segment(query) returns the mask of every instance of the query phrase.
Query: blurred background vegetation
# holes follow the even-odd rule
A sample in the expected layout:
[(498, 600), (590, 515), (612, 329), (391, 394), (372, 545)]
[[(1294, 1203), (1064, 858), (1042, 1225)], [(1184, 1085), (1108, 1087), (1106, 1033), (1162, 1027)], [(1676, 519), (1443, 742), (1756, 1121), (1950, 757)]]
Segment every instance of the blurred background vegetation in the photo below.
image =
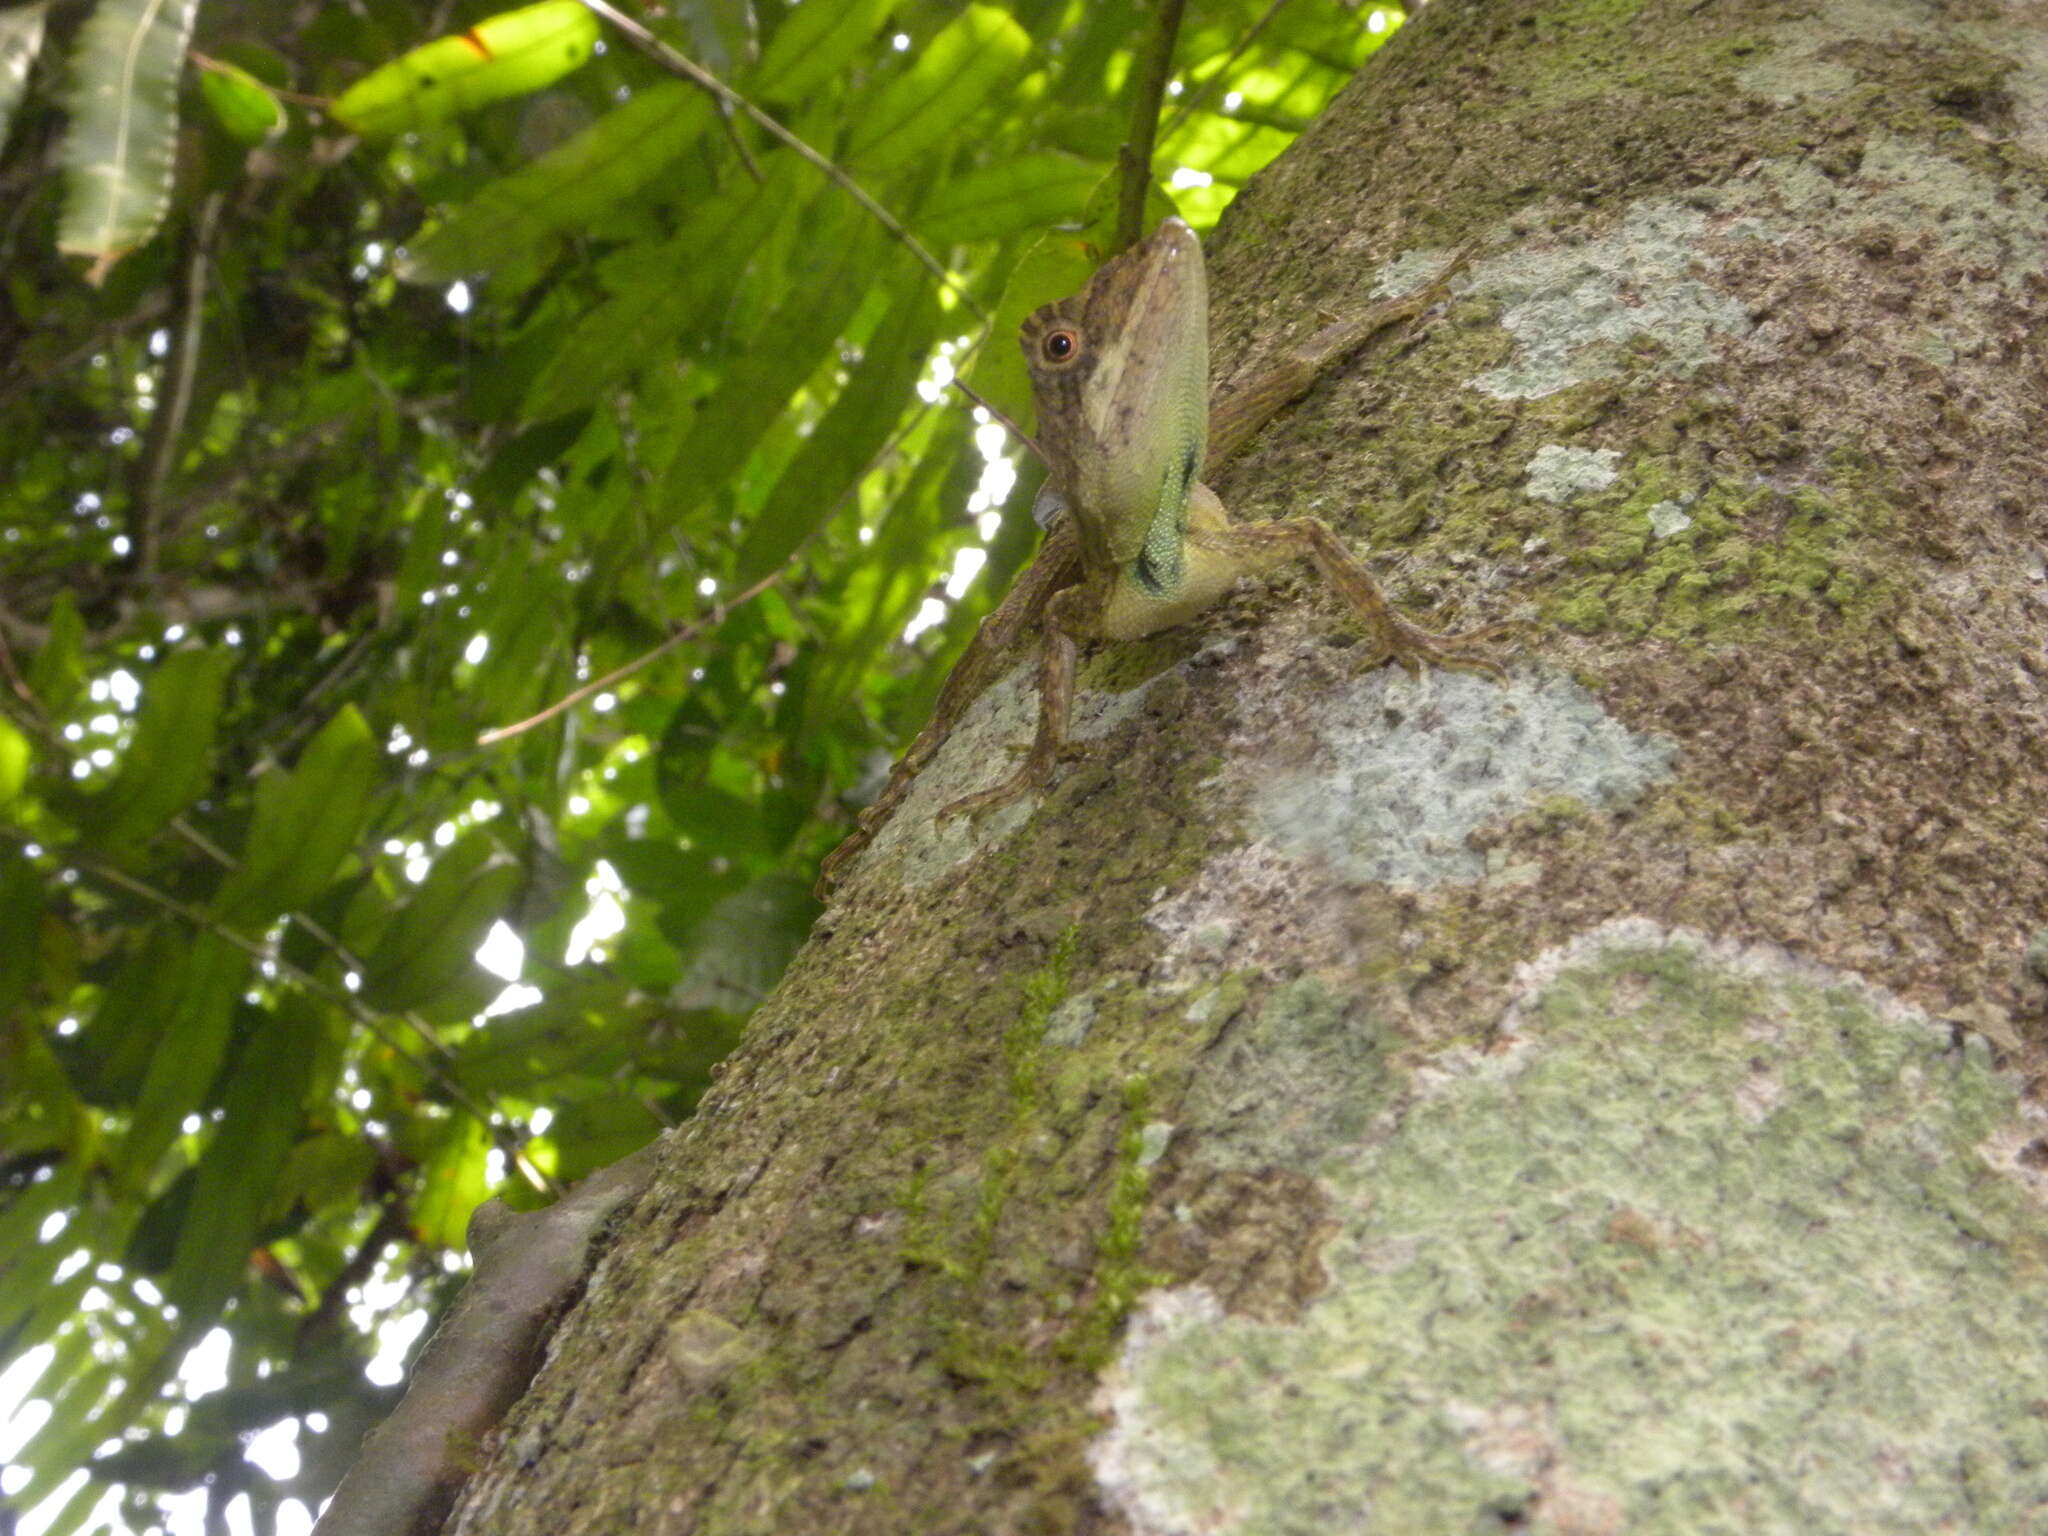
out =
[[(682, 1119), (815, 918), (813, 873), (921, 720), (952, 657), (1037, 540), (1027, 512), (1037, 476), (998, 426), (946, 386), (957, 370), (1021, 421), (1029, 415), (1013, 335), (1023, 312), (1078, 285), (1100, 250), (1133, 77), (1158, 21), (1136, 0), (681, 0), (627, 11), (837, 165), (839, 181), (576, 6), (184, 0), (0, 7), (0, 1340), (0, 1530), (304, 1531), (462, 1273), (464, 1222), (489, 1193), (532, 1204)], [(1332, 0), (1189, 0), (1157, 129), (1160, 189), (1202, 230), (1402, 20), (1395, 6)], [(860, 205), (843, 180), (865, 188), (942, 271)]]

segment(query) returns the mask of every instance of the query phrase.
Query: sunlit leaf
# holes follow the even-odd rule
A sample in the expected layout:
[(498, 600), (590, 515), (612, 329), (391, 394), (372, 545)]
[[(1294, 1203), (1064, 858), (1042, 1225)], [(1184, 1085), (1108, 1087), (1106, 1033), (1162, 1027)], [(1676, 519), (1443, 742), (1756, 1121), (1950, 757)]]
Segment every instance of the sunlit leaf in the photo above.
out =
[(83, 644), (86, 630), (71, 590), (58, 591), (47, 619), (47, 636), (30, 667), (28, 683), (45, 711), (53, 716), (65, 713), (84, 684)]
[(446, 213), (433, 229), (412, 243), (398, 270), (410, 282), (436, 282), (487, 270), (561, 232), (578, 227), (659, 176), (700, 137), (715, 117), (707, 97), (682, 82), (666, 81), (643, 90), (577, 136)]
[(827, 197), (817, 229), (817, 249), (801, 283), (793, 287), (744, 354), (730, 367), (720, 389), (703, 402), (671, 461), (663, 489), (665, 516), (680, 522), (712, 496), (744, 462), (854, 314), (876, 273), (881, 239), (874, 225), (841, 199)]
[(734, 573), (735, 582), (747, 585), (782, 562), (839, 509), (838, 499), (820, 494), (820, 487), (849, 485), (896, 428), (941, 330), (941, 313), (934, 287), (920, 278), (888, 309), (858, 366), (783, 473), (748, 530)]
[(733, 289), (746, 265), (776, 222), (794, 212), (790, 177), (786, 169), (763, 187), (740, 179), (691, 213), (675, 236), (650, 252), (649, 267), (660, 276), (625, 284), (620, 292), (577, 321), (533, 383), (525, 409), (529, 419), (541, 420), (593, 403), (604, 386), (653, 360), (699, 311)]
[(219, 124), (236, 140), (249, 146), (262, 143), (284, 129), (286, 119), (283, 106), (271, 90), (253, 75), (235, 65), (217, 61), (200, 72), (201, 91)]
[(94, 259), (87, 277), (96, 283), (117, 260), (152, 237), (169, 207), (178, 131), (177, 82), (199, 0), (99, 0), (73, 50), (71, 110), (60, 155), (66, 171), (66, 196), (58, 240), (61, 251)]
[(998, 239), (1016, 233), (1078, 222), (1089, 195), (1106, 174), (1107, 166), (1049, 150), (1008, 157), (948, 182), (917, 220), (918, 231), (931, 245), (942, 246), (961, 241)]
[(380, 942), (366, 960), (362, 995), (366, 1004), (387, 1011), (418, 1006), (478, 970), (473, 957), (487, 930), (503, 913), (521, 882), (520, 866), (496, 846), (487, 829), (478, 828), (460, 838), (437, 858), (425, 881), (389, 923)]
[(806, 96), (870, 49), (878, 32), (897, 0), (826, 0), (820, 3), (799, 6), (782, 21), (752, 78), (747, 83), (748, 92), (760, 99), (794, 99)]
[(149, 677), (134, 735), (115, 779), (95, 799), (87, 827), (92, 843), (115, 854), (126, 854), (199, 796), (210, 780), (212, 752), (226, 680), (234, 661), (232, 653), (223, 648), (180, 651), (169, 657)]
[(578, 0), (544, 0), (540, 3), (488, 18), (461, 33), (436, 39), (379, 68), (344, 92), (331, 106), (331, 115), (346, 127), (367, 136), (385, 136), (428, 127), (485, 104), (542, 89), (586, 63), (598, 38), (598, 18)]
[(10, 722), (0, 717), (0, 806), (4, 806), (19, 794), (26, 784), (33, 753), (29, 738)]
[(303, 1099), (321, 1026), (318, 1013), (306, 999), (290, 993), (271, 1008), (230, 1067), (220, 1121), (198, 1163), (192, 1196), (176, 1246), (165, 1295), (190, 1321), (211, 1318), (241, 1282), (268, 1200), (304, 1117)]
[(231, 1013), (248, 968), (246, 956), (213, 934), (193, 938), (180, 963), (161, 970), (145, 1016), (157, 1029), (156, 1041), (128, 1134), (113, 1165), (126, 1182), (140, 1186), (179, 1132), (183, 1121), (200, 1107), (226, 1053)]
[(29, 72), (40, 49), (44, 31), (46, 0), (0, 11), (0, 147), (4, 147), (12, 116), (22, 97)]
[(423, 1161), (419, 1193), (412, 1210), (412, 1232), (419, 1241), (435, 1249), (459, 1251), (464, 1245), (467, 1221), (489, 1192), (488, 1161), (492, 1145), (487, 1128), (466, 1116), (448, 1123), (435, 1151)]
[(255, 811), (239, 867), (216, 895), (214, 909), (225, 921), (245, 926), (257, 925), (280, 912), (305, 905), (325, 886), (343, 855), (349, 850), (368, 816), (378, 764), (378, 748), (359, 712), (352, 705), (341, 710), (313, 739), (290, 774), (273, 773), (260, 780), (255, 790)]
[(1030, 37), (1007, 12), (988, 5), (971, 4), (927, 44), (910, 69), (867, 99), (855, 115), (843, 146), (844, 160), (860, 169), (883, 170), (904, 165), (959, 131), (962, 123), (1004, 91), (1031, 55)]

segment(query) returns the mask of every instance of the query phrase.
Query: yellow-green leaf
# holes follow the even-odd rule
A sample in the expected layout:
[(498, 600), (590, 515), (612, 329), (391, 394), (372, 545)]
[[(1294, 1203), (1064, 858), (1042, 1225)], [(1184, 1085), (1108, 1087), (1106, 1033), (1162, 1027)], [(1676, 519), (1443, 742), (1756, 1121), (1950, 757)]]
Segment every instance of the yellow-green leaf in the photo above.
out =
[(522, 874), (518, 864), (496, 847), (487, 830), (480, 828), (465, 835), (440, 856), (412, 899), (392, 918), (366, 963), (362, 997), (371, 1007), (392, 1011), (423, 1005), (476, 970), (474, 954), (491, 924), (503, 913), (520, 885)]
[(265, 142), (283, 129), (286, 117), (281, 103), (265, 84), (247, 71), (233, 65), (217, 61), (202, 71), (200, 81), (202, 93), (218, 122), (235, 140), (251, 146)]
[(1106, 165), (1053, 151), (1038, 151), (1004, 157), (944, 184), (917, 220), (918, 231), (936, 248), (963, 241), (999, 239), (1020, 232), (1078, 221), (1090, 194), (1105, 175)]
[(754, 99), (802, 99), (867, 50), (897, 0), (822, 0), (798, 7), (781, 22), (747, 88)]
[(28, 73), (39, 51), (44, 33), (45, 2), (0, 10), (0, 148), (4, 146), (12, 115), (25, 90)]
[(972, 4), (928, 43), (909, 70), (880, 89), (856, 113), (842, 153), (848, 165), (872, 171), (905, 165), (960, 131), (964, 122), (1006, 88), (1031, 54), (1030, 36), (1009, 14), (990, 5)]
[(198, 0), (101, 0), (82, 29), (73, 53), (71, 107), (61, 153), (66, 176), (65, 204), (58, 237), (61, 251), (94, 258), (87, 280), (97, 283), (121, 256), (146, 242), (155, 232), (169, 206), (178, 130), (177, 85)]
[(0, 806), (4, 806), (18, 795), (25, 786), (32, 757), (31, 744), (25, 735), (5, 719), (0, 719)]
[(535, 162), (485, 187), (476, 197), (452, 210), (435, 229), (414, 243), (397, 268), (400, 277), (413, 282), (438, 282), (486, 270), (563, 231), (581, 226), (654, 179), (695, 143), (714, 118), (708, 97), (683, 81), (665, 81), (647, 89)]
[(484, 104), (542, 89), (581, 66), (590, 56), (598, 36), (597, 18), (578, 0), (547, 0), (489, 18), (464, 32), (436, 39), (369, 74), (332, 103), (331, 115), (349, 129), (367, 136), (387, 136), (435, 125)]
[(210, 778), (212, 750), (226, 677), (235, 657), (222, 649), (181, 651), (167, 658), (148, 680), (134, 734), (115, 779), (93, 802), (85, 827), (92, 844), (119, 855), (146, 838), (203, 792)]
[(307, 905), (325, 886), (367, 819), (371, 793), (377, 779), (378, 748), (367, 724), (353, 706), (346, 706), (315, 736), (290, 774), (272, 774), (259, 781), (255, 794), (255, 810), (239, 867), (216, 895), (215, 910), (225, 920), (245, 927), (259, 924), (278, 913)]

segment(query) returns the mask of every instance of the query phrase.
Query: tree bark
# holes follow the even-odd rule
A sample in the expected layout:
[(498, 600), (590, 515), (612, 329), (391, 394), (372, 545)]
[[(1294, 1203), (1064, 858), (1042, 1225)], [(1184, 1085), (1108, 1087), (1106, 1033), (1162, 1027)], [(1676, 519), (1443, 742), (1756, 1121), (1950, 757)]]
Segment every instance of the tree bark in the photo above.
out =
[(1320, 513), (1370, 556), (1410, 609), (1529, 621), (1510, 680), (1360, 670), (1336, 606), (1304, 576), (1248, 591), (1187, 630), (1089, 661), (1082, 714), (1094, 743), (1037, 804), (935, 829), (932, 809), (1000, 772), (1029, 732), (1026, 666), (988, 694), (866, 857), (604, 1254), (532, 1387), (489, 1443), (450, 1528), (471, 1533), (1777, 1531), (2021, 1530), (2048, 1508), (2046, 1140), (2030, 1098), (2048, 1018), (2048, 360), (2048, 12), (2023, 0), (1436, 0), (1231, 212), (1211, 246), (1215, 354), (1225, 378), (1478, 235), (1486, 241), (1451, 307), (1411, 337), (1384, 340), (1272, 427), (1217, 488), (1238, 519)]

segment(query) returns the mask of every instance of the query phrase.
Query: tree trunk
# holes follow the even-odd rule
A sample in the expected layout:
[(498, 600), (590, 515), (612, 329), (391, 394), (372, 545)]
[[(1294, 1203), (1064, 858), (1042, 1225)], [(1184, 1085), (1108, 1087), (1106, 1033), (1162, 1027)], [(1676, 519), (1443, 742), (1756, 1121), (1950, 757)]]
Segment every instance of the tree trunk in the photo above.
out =
[(1035, 805), (935, 829), (932, 808), (1002, 771), (1029, 733), (1028, 668), (989, 692), (861, 865), (599, 1262), (532, 1387), (488, 1445), (450, 1528), (472, 1533), (1736, 1531), (2016, 1531), (2048, 1510), (2048, 1145), (2025, 1098), (2048, 1008), (2048, 572), (2048, 11), (2024, 0), (1437, 0), (1231, 212), (1210, 248), (1219, 377), (1257, 361), (1471, 238), (1486, 241), (1447, 311), (1376, 346), (1275, 424), (1217, 488), (1238, 519), (1319, 512), (1371, 557), (1409, 610), (1528, 621), (1510, 680), (1366, 669), (1334, 603), (1306, 574), (1256, 589), (1154, 644), (1100, 650), (1082, 674), (1091, 746)]

